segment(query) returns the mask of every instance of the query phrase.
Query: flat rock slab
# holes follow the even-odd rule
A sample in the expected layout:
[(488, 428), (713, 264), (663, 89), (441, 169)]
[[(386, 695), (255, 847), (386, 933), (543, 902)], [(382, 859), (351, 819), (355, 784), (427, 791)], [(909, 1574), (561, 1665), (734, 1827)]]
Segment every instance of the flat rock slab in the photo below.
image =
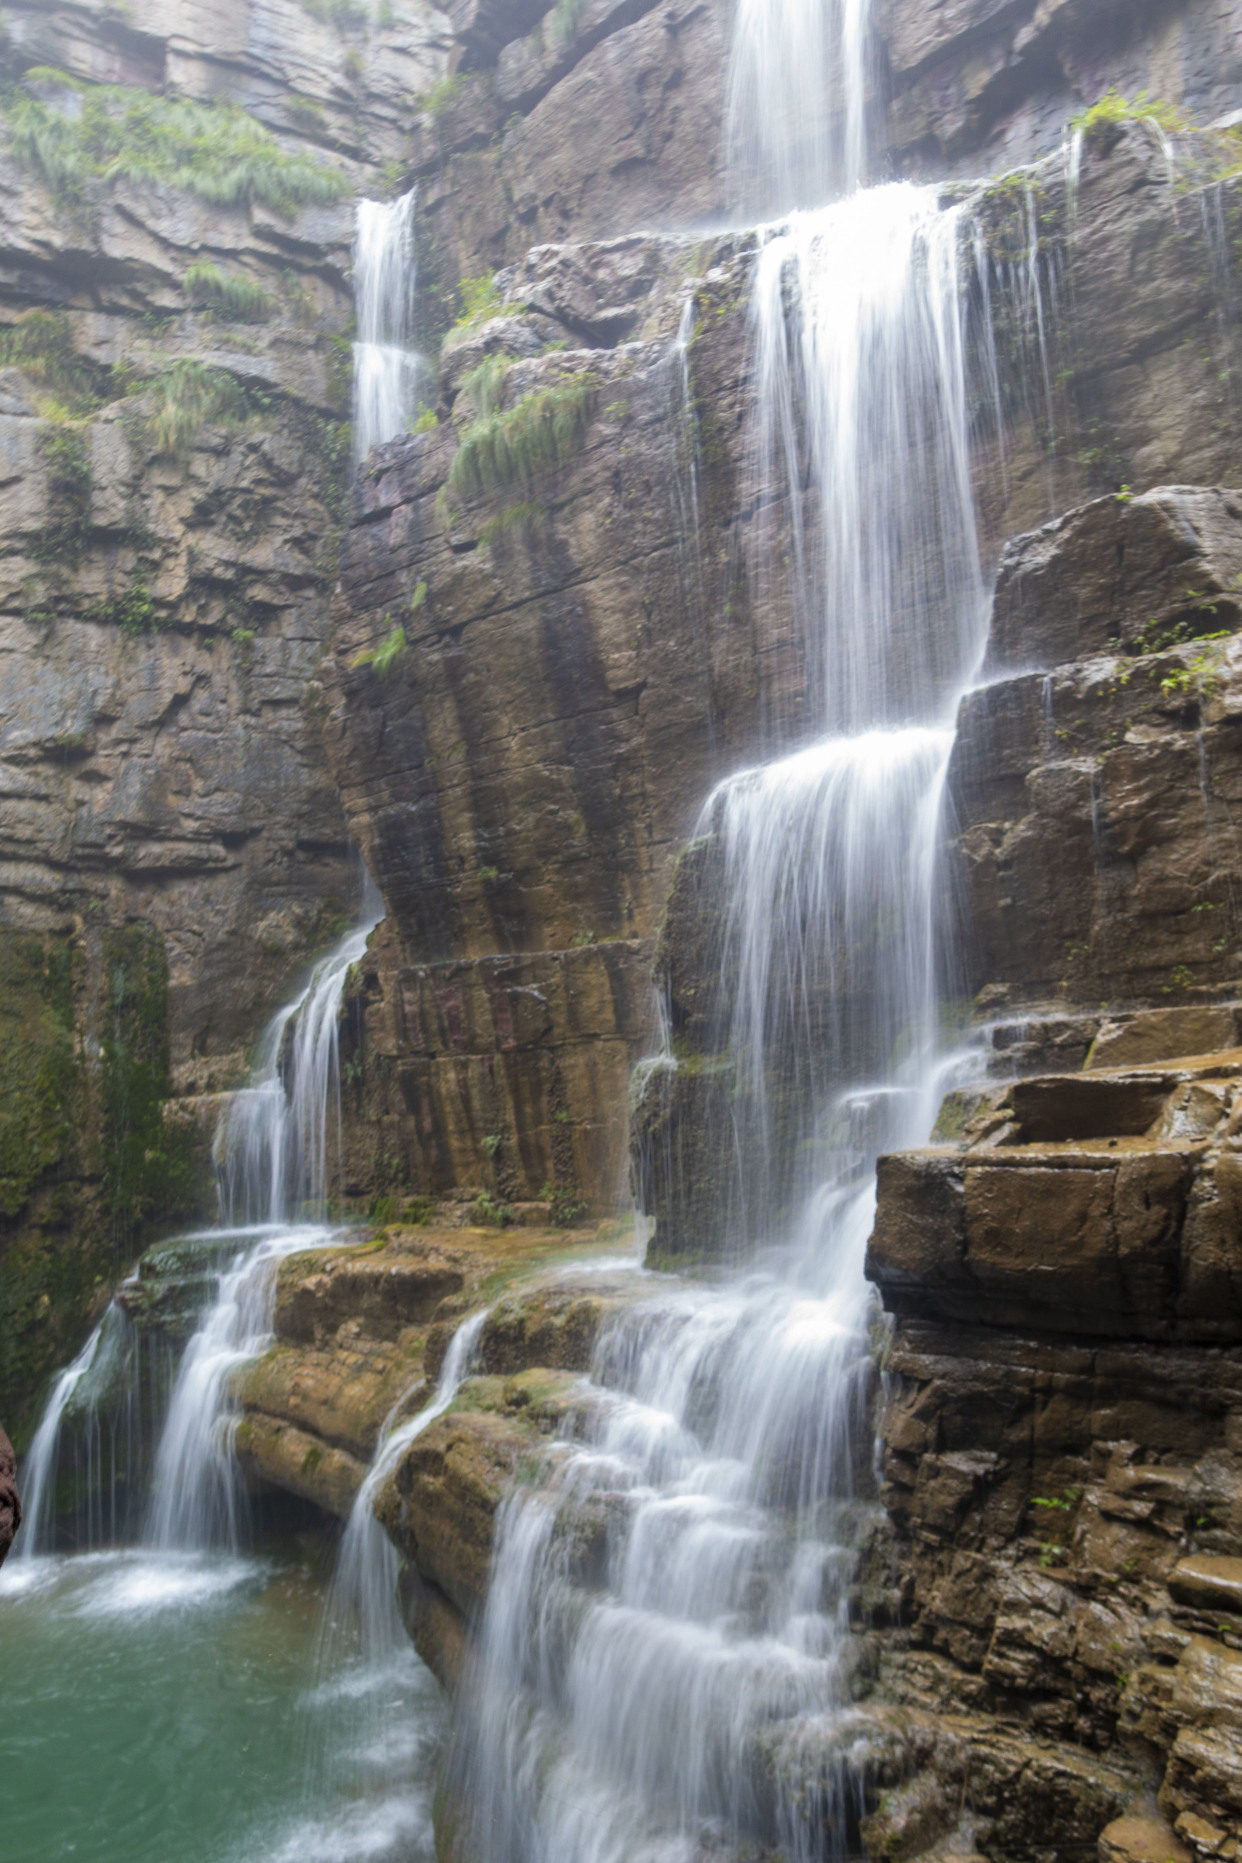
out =
[(1181, 1602), (1208, 1611), (1242, 1612), (1242, 1559), (1225, 1557), (1195, 1556), (1179, 1562), (1170, 1578), (1169, 1588), (1173, 1596)]
[(1143, 1816), (1126, 1816), (1111, 1823), (1099, 1837), (1099, 1863), (1192, 1863), (1191, 1853), (1162, 1818)]

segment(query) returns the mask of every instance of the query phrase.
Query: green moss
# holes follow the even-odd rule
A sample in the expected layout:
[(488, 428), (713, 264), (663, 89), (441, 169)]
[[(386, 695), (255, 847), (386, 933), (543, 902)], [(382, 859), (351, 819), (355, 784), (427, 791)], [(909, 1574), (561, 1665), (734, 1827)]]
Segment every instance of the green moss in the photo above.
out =
[(72, 1169), (76, 1155), (76, 1137), (83, 1114), (74, 1033), (75, 954), (69, 941), (8, 932), (0, 937), (0, 1216), (12, 1217), (22, 1210), (38, 1180), (51, 1168)]
[(1151, 100), (1146, 91), (1140, 92), (1132, 102), (1123, 96), (1113, 86), (1092, 105), (1072, 120), (1071, 127), (1090, 139), (1112, 125), (1138, 121), (1151, 121), (1170, 134), (1183, 132), (1190, 127), (1176, 107), (1162, 100)]
[[(79, 201), (91, 179), (161, 182), (194, 194), (215, 206), (238, 207), (259, 203), (288, 218), (300, 205), (336, 201), (349, 190), (348, 178), (339, 170), (303, 155), (285, 152), (265, 128), (236, 104), (159, 96), (138, 88), (89, 84), (61, 77), (65, 95), (56, 105), (22, 94), (9, 101), (3, 112), (11, 149), (18, 162), (40, 176), (61, 202)], [(68, 107), (71, 92), (80, 102), (76, 111)]]
[(164, 1103), (170, 1093), (167, 960), (161, 940), (143, 926), (126, 926), (104, 934), (105, 1014), (100, 1036), (102, 1132), (104, 1201), (117, 1237), (128, 1242), (148, 1218), (176, 1214), (191, 1205), (194, 1188), (187, 1135), (164, 1121)]
[(460, 496), (478, 496), (494, 490), (532, 482), (540, 474), (562, 466), (580, 442), (589, 424), (595, 389), (594, 377), (581, 376), (526, 395), (510, 410), (485, 414), (464, 431), (450, 470), (448, 485)]
[(210, 262), (199, 262), (188, 268), (185, 282), (192, 302), (206, 309), (209, 317), (225, 322), (261, 322), (269, 320), (274, 308), (272, 298), (255, 281), (242, 276), (226, 274)]

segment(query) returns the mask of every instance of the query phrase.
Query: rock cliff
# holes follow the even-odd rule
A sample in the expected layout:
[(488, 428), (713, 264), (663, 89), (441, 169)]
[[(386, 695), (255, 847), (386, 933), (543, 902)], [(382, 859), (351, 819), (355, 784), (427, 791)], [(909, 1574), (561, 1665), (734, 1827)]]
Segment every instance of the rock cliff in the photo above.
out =
[[(250, 1476), (344, 1516), (390, 1412), (426, 1397), (457, 1319), (492, 1300), (475, 1376), (391, 1473), (377, 1511), (408, 1562), (402, 1594), (419, 1649), (452, 1682), (486, 1591), (497, 1511), (515, 1479), (551, 1482), (548, 1445), (580, 1423), (593, 1347), (635, 1285), (558, 1276), (559, 1226), (610, 1211), (628, 1172), (628, 1081), (659, 1032), (653, 980), (665, 992), (676, 1065), (639, 1073), (634, 1172), (664, 1260), (723, 1252), (732, 1193), (711, 1120), (733, 1086), (703, 1002), (718, 963), (719, 868), (710, 835), (686, 845), (715, 780), (806, 735), (815, 664), (792, 584), (757, 581), (755, 538), (789, 540), (792, 517), (756, 462), (750, 300), (758, 236), (700, 232), (729, 208), (719, 146), (729, 17), (718, 0), (468, 0), (362, 8), (237, 2), (207, 9), (9, 8), (0, 119), (1, 768), (6, 798), (0, 856), (0, 1402), (18, 1423), (156, 1217), (199, 1207), (212, 1105), (292, 977), (357, 912), (360, 848), (388, 911), (351, 986), (342, 1032), (347, 1194), (422, 1216), (437, 1197), (501, 1221), (534, 1204), (538, 1229), (398, 1225), (281, 1266), (274, 1347), (246, 1372), (237, 1447)], [(994, 593), (987, 661), (959, 716), (945, 824), (962, 963), (949, 988), (976, 1046), (973, 1084), (945, 1103), (933, 1149), (884, 1159), (870, 1269), (894, 1322), (874, 1343), (889, 1394), (876, 1522), (850, 1595), (854, 1709), (830, 1730), (774, 1720), (745, 1760), (761, 1843), (778, 1843), (776, 1802), (858, 1780), (858, 1842), (877, 1857), (1230, 1857), (1242, 1809), (1236, 1654), (1242, 1650), (1237, 1109), (1242, 978), (1236, 902), (1242, 542), (1236, 305), (1239, 146), (1229, 127), (1165, 137), (1175, 109), (1208, 123), (1242, 100), (1235, 18), (1223, 5), (887, 0), (875, 9), (869, 109), (884, 171), (935, 175), (960, 205), (961, 277), (971, 312), (971, 465)], [(350, 194), (416, 184), (422, 333), (442, 337), (432, 405), (347, 482)], [(184, 1328), (168, 1266), (150, 1256), (125, 1301), (140, 1331)], [(1157, 115), (1108, 106), (1058, 155), (1063, 120), (1112, 83), (1169, 100)], [(599, 1586), (607, 1522), (572, 1522), (565, 1567), (574, 1588)], [(944, 181), (1025, 160), (999, 184)]]

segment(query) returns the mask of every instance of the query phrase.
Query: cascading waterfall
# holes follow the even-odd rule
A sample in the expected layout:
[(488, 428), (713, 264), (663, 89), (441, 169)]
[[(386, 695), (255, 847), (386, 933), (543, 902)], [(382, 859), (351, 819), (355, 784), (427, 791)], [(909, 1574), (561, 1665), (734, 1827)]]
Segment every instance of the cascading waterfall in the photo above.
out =
[(412, 322), (416, 274), (414, 219), (416, 189), (393, 202), (358, 200), (354, 252), (357, 339), (353, 347), (354, 369), (353, 437), (357, 461), (365, 460), (371, 448), (406, 431), (415, 412), (426, 365), (413, 344)]
[(14, 1555), (14, 1563), (30, 1559), (47, 1550), (61, 1426), (66, 1409), (94, 1360), (104, 1325), (101, 1320), (74, 1361), (57, 1378), (23, 1465), (24, 1501), (24, 1520)]
[(223, 1204), (228, 1214), (265, 1215), (267, 1226), (238, 1231), (238, 1249), (181, 1360), (156, 1460), (154, 1490), (145, 1536), (150, 1544), (166, 1549), (238, 1544), (243, 1499), (232, 1454), (232, 1430), (237, 1417), (230, 1393), (231, 1373), (264, 1350), (272, 1332), (276, 1265), (286, 1256), (330, 1239), (321, 1222), (292, 1221), (298, 1211), (321, 1218), (328, 1198), (330, 1129), (340, 1135), (339, 1010), (349, 971), (364, 954), (369, 935), (384, 913), (377, 891), (368, 879), (364, 920), (314, 971), (303, 993), (273, 1019), (264, 1037), (259, 1082), (235, 1096), (220, 1125), (215, 1151)]
[(316, 967), (302, 992), (276, 1014), (263, 1034), (254, 1083), (232, 1095), (218, 1129), (214, 1149), (221, 1213), (229, 1225), (282, 1222), (297, 1214), (321, 1218), (328, 1193), (330, 1132), (341, 1133), (338, 1039), (339, 1007), (349, 971), (364, 956), (369, 936), (384, 914), (380, 895), (368, 875), (361, 923)]
[[(870, 0), (738, 0), (728, 81), (725, 148), (733, 206), (741, 217), (769, 217), (800, 207), (810, 207), (860, 186), (866, 177), (866, 61)], [(839, 111), (832, 108), (834, 97), (842, 100)]]
[[(85, 1547), (115, 1542), (134, 1528), (135, 1475), (143, 1467), (141, 1410), (164, 1411), (141, 1541), (167, 1553), (239, 1544), (245, 1505), (232, 1455), (231, 1373), (263, 1350), (271, 1335), (275, 1267), (284, 1256), (330, 1239), (322, 1221), (332, 1173), (332, 1144), (340, 1145), (339, 1011), (345, 984), (384, 908), (368, 876), (362, 922), (314, 970), (304, 989), (272, 1019), (263, 1038), (255, 1083), (232, 1096), (218, 1127), (214, 1151), (221, 1208), (227, 1227), (186, 1238), (182, 1246), (214, 1267), (214, 1292), (183, 1352), (170, 1390), (161, 1376), (158, 1404), (140, 1390), (142, 1371), (136, 1334), (121, 1304), (114, 1303), (52, 1393), (22, 1470), (29, 1504), (13, 1558), (29, 1560), (49, 1549), (57, 1470), (67, 1450), (65, 1424), (80, 1409), (82, 1426), (71, 1447), (103, 1466), (97, 1402), (105, 1392), (112, 1403), (107, 1519), (95, 1466), (88, 1468)], [(126, 1471), (125, 1509), (117, 1506), (118, 1467)], [(128, 1454), (118, 1457), (118, 1412)]]
[[(752, 451), (757, 509), (774, 512), (753, 570), (760, 600), (773, 579), (777, 515), (788, 525), (814, 705), (827, 736), (718, 786), (698, 827), (717, 842), (724, 885), (716, 1044), (733, 1073), (726, 1127), (711, 1136), (713, 1156), (735, 1158), (734, 1245), (748, 1245), (753, 1265), (733, 1285), (676, 1288), (616, 1317), (601, 1337), (574, 1439), (552, 1449), (539, 1482), (512, 1491), (502, 1511), (475, 1673), (467, 1690), (452, 1777), (476, 1850), (489, 1863), (672, 1863), (749, 1834), (778, 1841), (792, 1859), (844, 1856), (859, 1809), (842, 1741), (832, 1744), (850, 1693), (849, 1595), (861, 1531), (874, 1501), (870, 1303), (863, 1267), (878, 1150), (922, 1141), (931, 1122), (935, 1057), (934, 873), (939, 811), (957, 700), (980, 656), (986, 617), (968, 469), (959, 213), (940, 211), (933, 192), (898, 185), (863, 195), (762, 231), (753, 309), (758, 391)], [(816, 1729), (818, 1757), (800, 1758), (807, 1728)]]

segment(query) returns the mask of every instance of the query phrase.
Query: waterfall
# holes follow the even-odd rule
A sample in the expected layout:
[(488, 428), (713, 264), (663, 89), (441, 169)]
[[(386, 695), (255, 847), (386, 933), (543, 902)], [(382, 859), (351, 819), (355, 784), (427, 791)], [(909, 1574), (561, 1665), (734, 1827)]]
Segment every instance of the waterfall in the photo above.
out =
[[(342, 1165), (338, 1018), (346, 984), (384, 910), (368, 875), (362, 921), (314, 968), (304, 988), (272, 1020), (262, 1038), (254, 1082), (231, 1097), (219, 1122), (214, 1149), (221, 1213), (226, 1226), (172, 1244), (206, 1272), (213, 1291), (185, 1348), (170, 1389), (143, 1392), (137, 1335), (121, 1303), (114, 1302), (74, 1362), (57, 1379), (22, 1469), (28, 1507), (13, 1559), (28, 1560), (49, 1549), (58, 1469), (70, 1451), (86, 1460), (87, 1517), (79, 1538), (86, 1547), (115, 1542), (132, 1529), (137, 1476), (144, 1471), (143, 1424), (163, 1412), (141, 1540), (165, 1553), (240, 1543), (245, 1503), (231, 1449), (237, 1415), (231, 1376), (271, 1341), (276, 1267), (285, 1256), (330, 1240), (323, 1222), (333, 1171)], [(117, 1413), (109, 1418), (109, 1504), (104, 1518), (100, 1402), (106, 1395)], [(124, 1437), (124, 1454), (118, 1454), (118, 1429)]]
[(354, 445), (356, 460), (364, 461), (372, 447), (407, 431), (414, 413), (425, 364), (413, 346), (412, 327), (416, 271), (414, 223), (416, 188), (388, 203), (362, 199), (357, 202), (353, 266), (356, 301), (357, 339), (354, 344)]
[(316, 967), (302, 992), (274, 1016), (263, 1035), (253, 1084), (232, 1095), (217, 1131), (214, 1150), (222, 1217), (230, 1224), (285, 1222), (298, 1213), (321, 1218), (328, 1195), (330, 1129), (340, 1138), (339, 1009), (349, 971), (364, 956), (369, 936), (384, 915), (380, 895), (368, 875), (362, 922)]
[(103, 1328), (102, 1320), (69, 1367), (59, 1374), (23, 1464), (24, 1517), (13, 1558), (15, 1565), (46, 1550), (53, 1505), (58, 1449), (62, 1419), (73, 1395), (93, 1362)]
[[(738, 0), (731, 52), (726, 105), (725, 150), (732, 206), (743, 218), (769, 217), (852, 191), (864, 182), (866, 163), (866, 58), (870, 0)], [(833, 98), (843, 100), (834, 112)]]
[(401, 1402), (386, 1421), (374, 1459), (354, 1500), (336, 1564), (327, 1617), (356, 1624), (360, 1629), (364, 1655), (372, 1664), (383, 1661), (403, 1635), (397, 1607), (398, 1557), (394, 1546), (373, 1515), (376, 1495), (412, 1442), (448, 1409), (468, 1371), (489, 1310), (484, 1309), (464, 1320), (455, 1332), (444, 1359), (432, 1401), (402, 1424), (395, 1421)]
[(238, 1232), (238, 1248), (182, 1357), (158, 1450), (145, 1539), (163, 1549), (239, 1544), (243, 1497), (231, 1449), (237, 1410), (231, 1391), (232, 1373), (265, 1350), (272, 1334), (276, 1267), (285, 1256), (328, 1241), (330, 1232), (319, 1223), (294, 1220), (300, 1211), (322, 1219), (328, 1199), (331, 1126), (340, 1146), (339, 1010), (350, 970), (364, 955), (369, 935), (384, 913), (377, 891), (368, 878), (364, 920), (316, 968), (302, 993), (276, 1015), (263, 1038), (258, 1082), (237, 1094), (220, 1122), (215, 1150), (222, 1206), (232, 1220), (239, 1210), (265, 1226)]
[(791, 1859), (838, 1858), (858, 1849), (858, 1797), (847, 1760), (852, 1643), (848, 1613), (858, 1548), (875, 1509), (873, 1307), (863, 1270), (878, 1151), (923, 1140), (935, 1109), (934, 881), (940, 805), (957, 701), (981, 655), (987, 617), (969, 479), (959, 212), (940, 212), (934, 192), (894, 185), (761, 229), (752, 308), (757, 393), (750, 454), (757, 528), (751, 572), (759, 602), (792, 583), (806, 647), (807, 685), (821, 735), (717, 786), (697, 827), (719, 851), (719, 978), (706, 1055), (730, 1080), (706, 1153), (734, 1163), (733, 1223), (750, 1264), (732, 1283), (674, 1287), (615, 1317), (601, 1334), (576, 1429), (505, 1502), (451, 1776), (471, 1845), (485, 1863), (688, 1863), (706, 1848), (774, 1838)]

